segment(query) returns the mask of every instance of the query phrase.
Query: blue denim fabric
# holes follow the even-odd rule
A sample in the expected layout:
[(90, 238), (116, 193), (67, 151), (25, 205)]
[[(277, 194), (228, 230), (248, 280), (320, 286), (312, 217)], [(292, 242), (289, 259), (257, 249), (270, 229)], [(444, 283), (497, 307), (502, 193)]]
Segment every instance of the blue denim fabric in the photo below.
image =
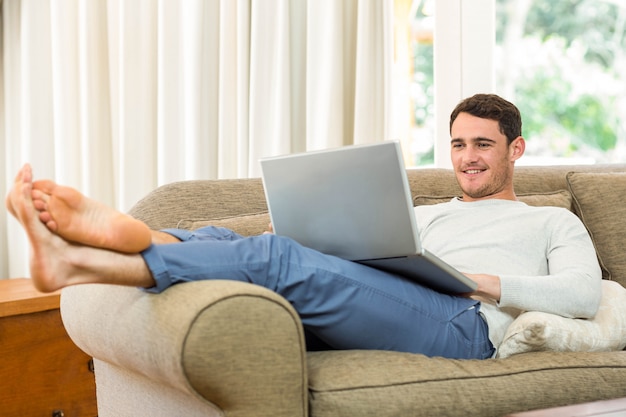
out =
[(377, 349), (420, 353), (430, 356), (442, 356), (452, 358), (490, 358), (494, 350), (488, 338), (487, 324), (479, 313), (480, 303), (472, 299), (441, 294), (405, 278), (305, 248), (289, 238), (269, 234), (244, 238), (225, 228), (206, 227), (193, 232), (170, 229), (164, 231), (182, 239), (182, 243), (150, 246), (142, 255), (156, 282), (156, 286), (148, 291), (159, 292), (177, 283), (210, 279), (228, 279), (254, 283), (276, 292), (289, 301), (300, 315), (312, 350), (315, 346), (336, 349)]

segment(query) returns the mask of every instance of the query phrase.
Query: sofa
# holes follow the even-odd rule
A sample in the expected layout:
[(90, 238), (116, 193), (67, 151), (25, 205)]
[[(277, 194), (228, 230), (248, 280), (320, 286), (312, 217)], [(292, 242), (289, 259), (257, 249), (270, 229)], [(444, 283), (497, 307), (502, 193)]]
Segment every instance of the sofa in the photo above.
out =
[[(626, 164), (584, 166), (516, 167), (515, 186), (519, 199), (533, 205), (555, 205), (569, 208), (583, 220), (593, 239), (603, 273), (603, 304), (593, 320), (569, 319), (536, 312), (525, 312), (512, 323), (496, 358), (485, 360), (455, 360), (398, 352), (358, 350), (306, 352), (302, 325), (296, 312), (282, 297), (252, 284), (219, 280), (179, 284), (157, 295), (136, 288), (104, 285), (81, 285), (62, 290), (61, 313), (69, 335), (77, 345), (94, 359), (99, 417), (178, 416), (280, 417), (493, 416), (626, 396), (626, 289), (626, 204)], [(192, 229), (209, 224), (230, 228), (245, 235), (262, 233), (269, 223), (262, 182), (256, 179), (183, 181), (159, 187), (137, 203), (130, 213), (155, 229), (174, 227)], [(430, 168), (406, 170), (415, 204), (433, 204), (460, 195), (452, 170)]]

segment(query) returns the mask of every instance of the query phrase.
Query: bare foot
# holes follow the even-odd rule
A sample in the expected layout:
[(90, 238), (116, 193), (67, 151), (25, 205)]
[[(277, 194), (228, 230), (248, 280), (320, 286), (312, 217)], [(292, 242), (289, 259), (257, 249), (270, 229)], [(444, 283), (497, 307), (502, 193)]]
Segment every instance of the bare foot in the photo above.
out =
[(61, 259), (67, 251), (69, 244), (59, 237), (50, 232), (38, 218), (38, 213), (33, 205), (31, 197), (32, 189), (32, 175), (30, 167), (26, 165), (19, 172), (13, 187), (7, 196), (6, 201), (7, 208), (18, 220), (22, 225), (28, 236), (32, 251), (30, 264), (31, 272), (31, 277), (35, 286), (41, 291), (47, 292), (54, 291), (66, 285)]
[[(5, 201), (5, 205), (8, 210), (13, 216), (17, 218), (17, 214), (15, 209), (13, 205), (12, 197), (15, 193), (19, 193), (18, 187), (21, 187), (21, 183), (24, 170), (28, 169), (30, 173), (30, 165), (24, 165), (18, 172), (14, 181), (14, 186), (7, 195)], [(30, 174), (30, 175), (32, 179), (32, 174)]]
[[(89, 283), (104, 283), (148, 287), (154, 286), (154, 281), (142, 258), (136, 254), (125, 254), (110, 250), (69, 242), (60, 235), (51, 231), (40, 219), (41, 214), (36, 207), (32, 197), (34, 193), (31, 168), (26, 164), (20, 171), (6, 200), (7, 206), (21, 224), (26, 232), (31, 248), (30, 269), (31, 277), (36, 288), (44, 292), (51, 292), (70, 285)], [(81, 218), (80, 210), (76, 217)]]
[(138, 253), (151, 245), (151, 230), (142, 222), (96, 201), (88, 198), (73, 188), (59, 185), (49, 180), (40, 180), (33, 183), (32, 199), (34, 207), (40, 212), (39, 219), (52, 231), (68, 241), (75, 242), (90, 246), (128, 253)]
[[(17, 191), (24, 182), (23, 177), (28, 178), (28, 183), (31, 190), (32, 205), (39, 211), (39, 219), (52, 231), (67, 240), (91, 246), (128, 253), (137, 253), (147, 248), (151, 244), (152, 233), (148, 227), (142, 222), (86, 197), (73, 188), (58, 185), (52, 181), (48, 180), (32, 181), (32, 168), (27, 164), (21, 168), (16, 177), (13, 191)], [(18, 218), (17, 210), (9, 192), (6, 198), (5, 203), (8, 210), (14, 217)]]

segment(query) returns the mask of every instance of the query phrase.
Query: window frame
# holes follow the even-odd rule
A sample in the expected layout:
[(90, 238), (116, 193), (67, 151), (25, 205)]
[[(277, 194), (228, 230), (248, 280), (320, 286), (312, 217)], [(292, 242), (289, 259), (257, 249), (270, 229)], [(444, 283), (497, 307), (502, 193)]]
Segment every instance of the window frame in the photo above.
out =
[(495, 93), (495, 68), (494, 57), (496, 41), (496, 27), (495, 23), (496, 9), (495, 0), (435, 0), (434, 49), (434, 89), (435, 122), (434, 165), (440, 168), (451, 168), (449, 152), (450, 147), (449, 124), (449, 115), (458, 102), (464, 98), (477, 93)]

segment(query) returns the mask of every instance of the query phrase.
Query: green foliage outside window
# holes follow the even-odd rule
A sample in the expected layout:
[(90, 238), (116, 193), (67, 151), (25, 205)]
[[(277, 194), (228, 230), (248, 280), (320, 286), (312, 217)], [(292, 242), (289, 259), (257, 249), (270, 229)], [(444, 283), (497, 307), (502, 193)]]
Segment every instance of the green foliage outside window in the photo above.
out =
[[(626, 20), (626, 0), (496, 0), (497, 13), (496, 54), (496, 92), (515, 102), (523, 114), (523, 134), (527, 141), (527, 154), (538, 157), (585, 158), (592, 162), (623, 162), (626, 145)], [(433, 75), (432, 44), (414, 42), (414, 88), (412, 92), (414, 102), (416, 130), (427, 129), (432, 114), (433, 92)], [(415, 164), (420, 165), (433, 163), (432, 149), (415, 154)], [(414, 22), (418, 26), (422, 17), (418, 6)]]

